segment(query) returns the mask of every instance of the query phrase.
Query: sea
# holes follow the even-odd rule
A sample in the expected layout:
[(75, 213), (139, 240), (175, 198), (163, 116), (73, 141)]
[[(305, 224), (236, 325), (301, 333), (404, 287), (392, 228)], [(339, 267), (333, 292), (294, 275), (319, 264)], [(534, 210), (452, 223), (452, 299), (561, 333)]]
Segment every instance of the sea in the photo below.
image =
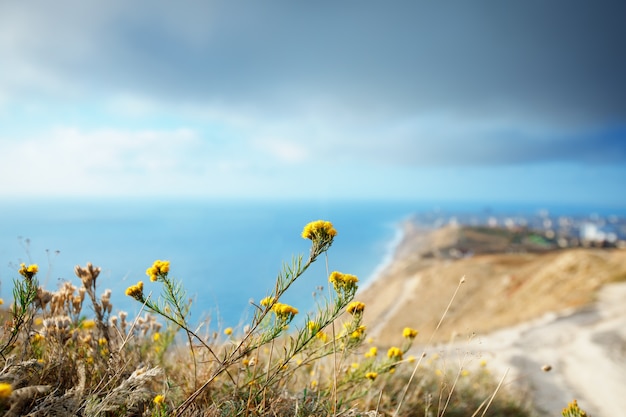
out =
[(17, 271), (21, 262), (39, 264), (39, 281), (46, 289), (55, 290), (65, 281), (80, 285), (73, 268), (90, 262), (103, 270), (97, 280), (98, 293), (112, 289), (113, 315), (122, 310), (134, 315), (140, 313), (140, 304), (124, 294), (125, 289), (140, 280), (144, 282), (144, 292), (156, 298), (161, 290), (160, 283), (150, 282), (144, 271), (157, 259), (169, 260), (171, 264), (170, 276), (182, 283), (192, 304), (190, 323), (211, 323), (214, 328), (243, 327), (251, 318), (255, 303), (268, 294), (284, 265), (300, 254), (307, 260), (311, 242), (301, 237), (302, 229), (308, 222), (321, 219), (331, 221), (339, 233), (327, 254), (319, 258), (289, 290), (282, 301), (294, 305), (302, 312), (312, 311), (322, 295), (327, 293), (328, 273), (335, 270), (357, 275), (361, 285), (367, 285), (391, 260), (396, 246), (402, 237), (402, 223), (409, 219), (420, 219), (424, 224), (439, 225), (453, 218), (471, 218), (480, 221), (493, 216), (533, 216), (550, 214), (595, 219), (606, 217), (625, 219), (626, 209), (586, 205), (500, 204), (477, 202), (377, 201), (356, 200), (352, 201), (317, 200), (313, 201), (175, 200), (161, 199), (131, 200), (52, 200), (3, 201), (0, 210), (0, 297), (8, 303), (12, 298), (13, 279), (20, 279)]

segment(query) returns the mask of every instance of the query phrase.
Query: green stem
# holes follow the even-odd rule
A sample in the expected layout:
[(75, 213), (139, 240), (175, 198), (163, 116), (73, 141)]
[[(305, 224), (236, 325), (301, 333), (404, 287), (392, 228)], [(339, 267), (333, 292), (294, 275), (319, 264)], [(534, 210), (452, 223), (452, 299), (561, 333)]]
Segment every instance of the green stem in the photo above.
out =
[(181, 326), (185, 331), (189, 344), (189, 348), (192, 356), (194, 371), (194, 389), (198, 388), (197, 387), (197, 362), (192, 340), (191, 332), (188, 328), (185, 318), (185, 314), (181, 308), (180, 301), (176, 295), (175, 296), (174, 290), (170, 281), (165, 275), (163, 281), (165, 284), (167, 293), (173, 304), (176, 309), (176, 315), (180, 322), (184, 323), (184, 326)]

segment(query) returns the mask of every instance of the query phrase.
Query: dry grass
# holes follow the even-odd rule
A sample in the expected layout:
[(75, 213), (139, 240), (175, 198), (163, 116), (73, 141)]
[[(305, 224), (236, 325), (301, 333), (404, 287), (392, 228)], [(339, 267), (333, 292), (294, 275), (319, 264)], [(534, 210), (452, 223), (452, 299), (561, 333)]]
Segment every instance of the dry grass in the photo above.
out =
[(169, 276), (169, 262), (157, 261), (148, 271), (149, 277), (164, 289), (160, 298), (154, 299), (143, 294), (143, 283), (130, 287), (126, 293), (143, 304), (145, 311), (135, 318), (121, 312), (114, 314), (110, 290), (97, 295), (97, 280), (100, 269), (90, 265), (75, 268), (79, 284), (66, 283), (52, 292), (38, 286), (36, 265), (20, 268), (15, 300), (6, 313), (0, 360), (0, 410), (9, 416), (164, 416), (169, 415), (208, 416), (358, 416), (400, 415), (405, 416), (527, 416), (528, 412), (522, 401), (498, 386), (498, 381), (485, 366), (449, 366), (451, 362), (445, 358), (407, 356), (416, 334), (408, 328), (394, 348), (388, 350), (370, 341), (362, 321), (365, 316), (362, 305), (353, 303), (357, 280), (349, 274), (331, 274), (329, 296), (309, 314), (301, 327), (291, 323), (298, 310), (279, 302), (281, 296), (318, 256), (326, 253), (333, 241), (332, 225), (328, 222), (306, 227), (303, 236), (313, 241), (308, 261), (297, 258), (283, 269), (267, 298), (261, 302), (251, 323), (235, 331), (212, 328), (210, 322), (193, 327), (186, 321), (189, 303), (181, 283)]

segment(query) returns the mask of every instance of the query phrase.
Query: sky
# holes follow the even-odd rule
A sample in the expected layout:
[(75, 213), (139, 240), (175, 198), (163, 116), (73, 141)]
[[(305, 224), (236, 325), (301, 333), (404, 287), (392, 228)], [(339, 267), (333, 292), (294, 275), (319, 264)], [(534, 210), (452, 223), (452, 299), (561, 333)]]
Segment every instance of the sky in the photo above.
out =
[(0, 200), (30, 197), (137, 198), (375, 199), (585, 203), (626, 207), (626, 24), (626, 3), (598, 1), (463, 1), (439, 2), (409, 1), (202, 1), (0, 2)]

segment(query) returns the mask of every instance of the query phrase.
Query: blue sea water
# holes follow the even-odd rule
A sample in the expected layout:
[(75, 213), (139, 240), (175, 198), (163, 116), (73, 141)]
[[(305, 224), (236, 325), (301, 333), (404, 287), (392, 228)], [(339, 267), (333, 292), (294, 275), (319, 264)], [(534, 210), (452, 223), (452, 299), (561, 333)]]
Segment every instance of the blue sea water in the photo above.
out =
[[(272, 287), (283, 262), (289, 262), (294, 255), (302, 254), (307, 258), (310, 242), (301, 238), (300, 234), (305, 224), (312, 220), (323, 219), (332, 221), (339, 233), (328, 255), (328, 269), (352, 273), (366, 280), (384, 256), (396, 232), (395, 224), (412, 211), (410, 205), (351, 202), (346, 203), (224, 202), (161, 202), (153, 200), (145, 202), (132, 201), (84, 202), (42, 201), (25, 204), (4, 204), (0, 221), (0, 297), (11, 299), (11, 284), (20, 262), (37, 263), (40, 267), (39, 281), (51, 290), (64, 280), (80, 283), (73, 273), (74, 265), (90, 262), (103, 268), (97, 283), (100, 289), (112, 288), (114, 308), (134, 311), (139, 306), (123, 294), (126, 287), (143, 279), (146, 291), (160, 292), (159, 284), (150, 283), (144, 272), (156, 258), (171, 261), (171, 276), (181, 279), (194, 302), (193, 315), (196, 320), (208, 315), (226, 325), (236, 325), (252, 312), (249, 301), (263, 298)], [(326, 286), (326, 261), (320, 258), (289, 292), (285, 301), (296, 304), (304, 311), (313, 306), (312, 292), (319, 286)]]
[[(328, 268), (357, 275), (362, 282), (367, 282), (388, 258), (399, 235), (399, 223), (416, 213), (435, 213), (434, 217), (459, 212), (530, 214), (544, 207), (540, 205), (487, 206), (481, 203), (379, 202), (357, 201), (276, 202), (242, 201), (170, 201), (148, 200), (79, 201), (43, 200), (17, 203), (4, 202), (0, 211), (0, 298), (11, 299), (12, 279), (16, 278), (19, 262), (36, 263), (40, 266), (39, 280), (48, 289), (56, 289), (60, 282), (67, 280), (80, 284), (73, 271), (75, 265), (90, 262), (103, 269), (98, 281), (99, 292), (112, 288), (114, 309), (137, 313), (140, 305), (124, 295), (124, 289), (142, 279), (146, 292), (160, 293), (159, 283), (150, 283), (145, 271), (157, 258), (171, 261), (170, 275), (181, 280), (193, 300), (192, 323), (209, 317), (221, 326), (237, 326), (252, 315), (250, 300), (260, 301), (272, 287), (283, 262), (289, 262), (294, 255), (303, 254), (306, 260), (310, 242), (300, 237), (303, 226), (310, 221), (321, 219), (332, 221), (339, 233), (328, 254)], [(314, 307), (313, 291), (327, 284), (326, 262), (321, 257), (289, 291), (284, 301), (297, 306), (303, 313)], [(624, 215), (624, 210), (563, 206), (549, 208), (554, 212), (571, 215), (584, 215), (592, 213)]]

